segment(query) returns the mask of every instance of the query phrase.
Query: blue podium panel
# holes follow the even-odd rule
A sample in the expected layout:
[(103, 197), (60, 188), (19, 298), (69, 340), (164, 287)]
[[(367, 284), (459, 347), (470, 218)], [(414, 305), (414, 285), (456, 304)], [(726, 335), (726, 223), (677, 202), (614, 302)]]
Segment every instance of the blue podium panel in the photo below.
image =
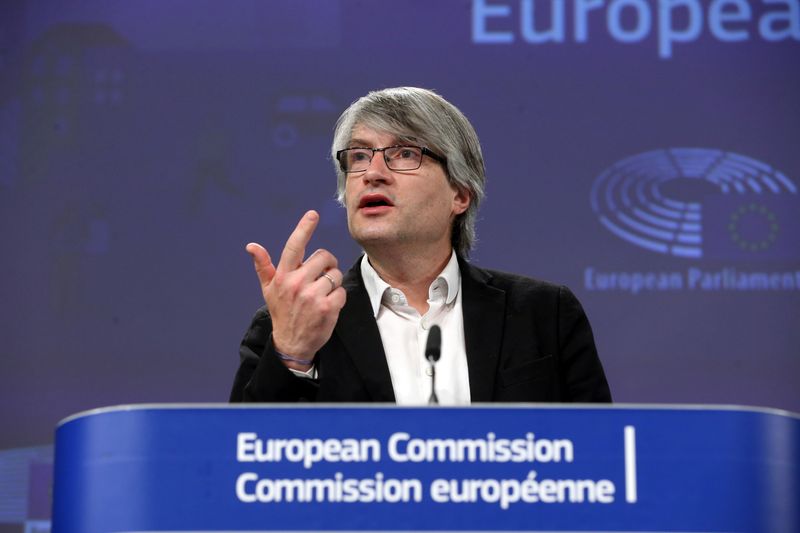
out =
[(431, 408), (312, 406), (142, 406), (104, 408), (64, 420), (57, 428), (53, 524), (55, 533), (203, 531), (444, 531), (581, 531), (800, 532), (800, 417), (790, 413), (758, 409), (632, 406), (546, 406)]

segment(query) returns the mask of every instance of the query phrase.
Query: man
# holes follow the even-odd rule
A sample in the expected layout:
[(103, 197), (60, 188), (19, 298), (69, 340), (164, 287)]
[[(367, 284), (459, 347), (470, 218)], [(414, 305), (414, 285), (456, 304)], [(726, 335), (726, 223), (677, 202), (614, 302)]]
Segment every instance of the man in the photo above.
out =
[(468, 120), (457, 108), (432, 91), (407, 87), (372, 92), (352, 104), (337, 121), (332, 148), (338, 179), (338, 198), (346, 209), (349, 232), (366, 252), (344, 276), (335, 257), (327, 250), (318, 250), (305, 259), (305, 248), (320, 218), (314, 210), (305, 214), (289, 238), (276, 266), (265, 249), (254, 242), (246, 247), (253, 258), (266, 306), (257, 312), (240, 348), (241, 363), (233, 386), (231, 401), (266, 402), (394, 402), (407, 405), (426, 403), (431, 391), (430, 369), (422, 354), (430, 326), (439, 325), (442, 331), (442, 354), (436, 369), (436, 392), (441, 404), (466, 404), (480, 402), (605, 402), (611, 399), (587, 318), (575, 297), (565, 288), (518, 276), (476, 268), (465, 260), (475, 238), (474, 225), (485, 182), (483, 159), (477, 135)]

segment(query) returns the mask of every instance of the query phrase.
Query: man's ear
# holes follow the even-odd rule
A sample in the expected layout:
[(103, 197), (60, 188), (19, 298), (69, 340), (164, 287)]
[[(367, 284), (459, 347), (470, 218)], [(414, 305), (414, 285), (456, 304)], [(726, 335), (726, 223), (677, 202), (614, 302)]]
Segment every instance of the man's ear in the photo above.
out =
[(471, 202), (471, 195), (469, 191), (465, 188), (455, 187), (455, 195), (453, 201), (453, 213), (456, 217), (461, 214), (467, 210)]

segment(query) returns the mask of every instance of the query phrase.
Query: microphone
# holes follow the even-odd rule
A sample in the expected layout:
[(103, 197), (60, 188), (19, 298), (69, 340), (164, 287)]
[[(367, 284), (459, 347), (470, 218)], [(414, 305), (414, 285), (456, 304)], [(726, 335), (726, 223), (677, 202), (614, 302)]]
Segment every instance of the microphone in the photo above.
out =
[(431, 393), (428, 404), (432, 405), (438, 405), (438, 398), (435, 391), (435, 363), (439, 360), (441, 353), (441, 328), (437, 325), (433, 325), (430, 329), (425, 348), (425, 357), (430, 363), (432, 381), (431, 382)]
[(439, 360), (441, 353), (441, 328), (437, 325), (433, 325), (430, 330), (427, 340), (425, 351), (425, 356), (427, 360), (433, 364)]

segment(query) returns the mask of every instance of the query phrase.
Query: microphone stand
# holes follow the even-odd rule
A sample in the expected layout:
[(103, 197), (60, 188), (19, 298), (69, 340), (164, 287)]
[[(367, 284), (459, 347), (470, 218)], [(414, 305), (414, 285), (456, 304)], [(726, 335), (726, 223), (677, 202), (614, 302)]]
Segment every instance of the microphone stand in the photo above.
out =
[(436, 394), (435, 388), (435, 379), (436, 375), (435, 366), (435, 361), (431, 358), (427, 358), (430, 363), (431, 375), (431, 393), (428, 402), (429, 405), (438, 405), (439, 403), (438, 398)]

